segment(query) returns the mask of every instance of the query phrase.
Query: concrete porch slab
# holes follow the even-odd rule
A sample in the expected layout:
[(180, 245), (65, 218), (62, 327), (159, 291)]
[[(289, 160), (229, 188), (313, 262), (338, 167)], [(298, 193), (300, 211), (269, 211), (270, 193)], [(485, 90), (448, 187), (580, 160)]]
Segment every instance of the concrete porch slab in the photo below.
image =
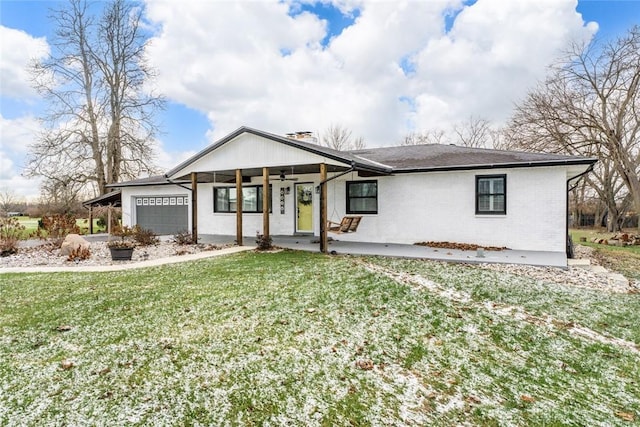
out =
[[(484, 251), (484, 257), (478, 257), (476, 251), (468, 251), (452, 249), (445, 249), (403, 244), (392, 244), (330, 240), (329, 245), (329, 251), (338, 254), (363, 255), (371, 255), (410, 258), (420, 258), (454, 262), (477, 263), (499, 263), (557, 267), (567, 269), (567, 259), (565, 252), (529, 251), (510, 250), (496, 251)], [(274, 245), (285, 248), (315, 252), (319, 252), (318, 236), (272, 236)], [(229, 243), (235, 240), (235, 236), (204, 235), (199, 239), (203, 243)], [(255, 236), (243, 236), (244, 244), (255, 245)]]

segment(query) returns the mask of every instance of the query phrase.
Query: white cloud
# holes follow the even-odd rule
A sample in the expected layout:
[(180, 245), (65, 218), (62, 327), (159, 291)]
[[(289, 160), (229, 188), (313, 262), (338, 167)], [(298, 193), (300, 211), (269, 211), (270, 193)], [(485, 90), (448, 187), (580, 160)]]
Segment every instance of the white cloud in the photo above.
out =
[[(440, 128), (473, 115), (500, 122), (507, 118), (515, 101), (544, 74), (548, 63), (572, 40), (588, 40), (596, 30), (595, 25), (585, 25), (575, 8), (576, 0), (511, 1), (481, 0), (470, 6), (463, 6), (460, 0), (419, 2), (368, 2), (336, 1), (332, 2), (347, 14), (359, 9), (359, 17), (324, 48), (321, 43), (327, 33), (326, 22), (311, 13), (289, 16), (289, 5), (281, 2), (176, 2), (148, 0), (147, 14), (160, 30), (149, 51), (149, 57), (160, 73), (159, 85), (169, 98), (206, 113), (214, 126), (210, 137), (219, 137), (242, 125), (283, 133), (298, 130), (322, 131), (331, 123), (344, 124), (372, 145), (392, 145), (411, 129)], [(450, 32), (445, 32), (445, 15), (460, 11)]]
[(22, 117), (15, 119), (6, 119), (0, 113), (0, 189), (9, 189), (15, 193), (28, 198), (36, 198), (39, 194), (39, 188), (40, 180), (36, 179), (28, 179), (21, 176), (26, 160), (28, 146), (34, 142), (38, 131), (40, 130), (39, 122), (32, 117)]
[(2, 96), (11, 97), (15, 99), (20, 99), (32, 97), (36, 94), (30, 86), (27, 68), (31, 61), (45, 56), (49, 51), (49, 47), (44, 38), (35, 38), (23, 31), (10, 28), (0, 25), (0, 38), (2, 41), (0, 48), (0, 81), (2, 81)]

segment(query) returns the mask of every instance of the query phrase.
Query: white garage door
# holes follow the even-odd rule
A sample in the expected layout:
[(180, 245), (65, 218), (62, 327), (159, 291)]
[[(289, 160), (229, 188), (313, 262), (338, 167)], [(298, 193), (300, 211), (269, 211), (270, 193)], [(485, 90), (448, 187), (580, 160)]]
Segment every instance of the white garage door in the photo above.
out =
[(170, 235), (185, 231), (188, 231), (188, 196), (145, 196), (135, 198), (136, 212), (136, 223), (143, 228), (152, 230), (159, 235)]

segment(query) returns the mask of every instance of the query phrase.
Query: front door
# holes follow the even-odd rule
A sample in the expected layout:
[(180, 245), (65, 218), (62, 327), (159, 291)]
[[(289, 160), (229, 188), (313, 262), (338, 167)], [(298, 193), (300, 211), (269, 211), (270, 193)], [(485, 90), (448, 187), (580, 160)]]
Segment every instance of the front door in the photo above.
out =
[(301, 183), (299, 184), (295, 184), (296, 204), (296, 232), (301, 233), (313, 233), (313, 201), (314, 185), (311, 183)]

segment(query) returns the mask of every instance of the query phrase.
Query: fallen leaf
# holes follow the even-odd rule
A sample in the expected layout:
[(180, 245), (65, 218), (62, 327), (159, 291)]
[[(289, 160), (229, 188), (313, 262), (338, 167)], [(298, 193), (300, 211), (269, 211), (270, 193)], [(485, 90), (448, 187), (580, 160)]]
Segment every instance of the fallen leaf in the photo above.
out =
[(356, 367), (357, 367), (363, 370), (372, 370), (374, 367), (374, 365), (372, 361), (370, 360), (360, 360), (356, 361)]
[(63, 360), (60, 365), (64, 370), (68, 370), (74, 367), (74, 362), (69, 360)]
[(468, 403), (473, 404), (480, 404), (481, 402), (481, 401), (478, 397), (471, 395), (470, 395), (465, 398), (465, 399)]
[(532, 397), (527, 395), (521, 395), (521, 400), (525, 402), (531, 403), (535, 402), (535, 398)]
[(619, 412), (615, 412), (615, 415), (620, 418), (626, 421), (630, 421), (631, 422), (635, 421), (635, 416), (633, 413), (618, 411)]

